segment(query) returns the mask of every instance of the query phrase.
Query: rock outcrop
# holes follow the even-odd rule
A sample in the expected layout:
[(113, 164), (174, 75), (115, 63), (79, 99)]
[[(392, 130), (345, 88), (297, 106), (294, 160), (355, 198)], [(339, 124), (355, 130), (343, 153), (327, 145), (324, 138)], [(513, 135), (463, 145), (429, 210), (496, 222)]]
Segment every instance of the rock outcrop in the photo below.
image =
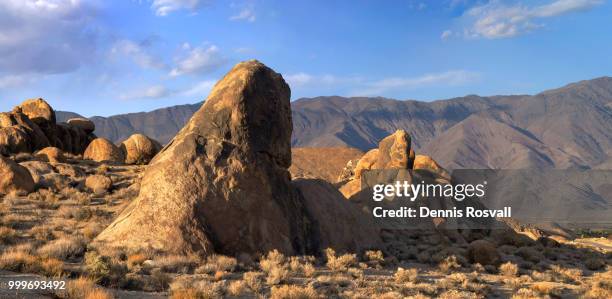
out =
[(31, 175), (28, 170), (11, 159), (0, 156), (0, 194), (7, 195), (23, 195), (34, 191), (35, 185)]
[(414, 161), (413, 170), (427, 170), (437, 174), (438, 175), (449, 180), (451, 179), (450, 175), (447, 170), (440, 166), (432, 157), (425, 155), (416, 155)]
[(141, 165), (149, 163), (161, 149), (162, 147), (158, 142), (142, 134), (134, 134), (126, 140), (122, 142), (120, 148), (124, 155), (126, 164), (137, 164)]
[(83, 158), (99, 162), (123, 163), (125, 159), (122, 151), (116, 146), (112, 143), (106, 139), (102, 138), (97, 138), (91, 142), (87, 148), (84, 153)]
[(95, 129), (95, 125), (91, 120), (84, 118), (74, 118), (67, 121), (67, 124), (77, 128), (81, 129), (88, 134), (94, 133)]
[[(96, 239), (96, 247), (120, 247), (133, 251), (151, 249), (166, 253), (207, 255), (215, 253), (234, 255), (241, 253), (261, 253), (276, 249), (287, 254), (317, 253), (322, 243), (334, 247), (336, 240), (328, 240), (323, 233), (314, 239), (314, 231), (341, 229), (330, 222), (330, 227), (319, 226), (315, 211), (309, 209), (300, 193), (292, 186), (288, 169), (291, 163), (291, 132), (290, 89), (280, 75), (257, 61), (248, 61), (236, 65), (215, 87), (201, 108), (178, 134), (155, 158), (148, 167), (142, 181), (139, 197), (107, 228)], [(358, 236), (357, 232), (350, 229), (348, 236)], [(359, 245), (361, 240), (354, 240)], [(346, 216), (338, 212), (340, 217)]]
[(368, 151), (357, 163), (353, 171), (355, 176), (339, 189), (344, 194), (347, 199), (356, 193), (361, 190), (361, 176), (364, 171), (378, 169), (412, 169), (414, 164), (415, 154), (411, 147), (411, 138), (409, 134), (403, 130), (398, 130), (393, 134), (388, 136), (381, 140), (378, 148)]
[[(56, 118), (54, 110), (45, 100), (40, 98), (27, 100), (14, 108), (11, 112), (5, 113), (0, 113), (0, 127), (2, 130), (0, 133), (0, 150), (7, 154), (13, 154), (25, 152), (30, 153), (43, 149), (50, 146), (58, 148), (65, 152), (76, 154), (82, 154), (90, 143), (95, 137), (92, 129), (93, 123), (84, 119), (69, 124), (65, 123), (56, 124)], [(14, 138), (19, 134), (19, 139)]]

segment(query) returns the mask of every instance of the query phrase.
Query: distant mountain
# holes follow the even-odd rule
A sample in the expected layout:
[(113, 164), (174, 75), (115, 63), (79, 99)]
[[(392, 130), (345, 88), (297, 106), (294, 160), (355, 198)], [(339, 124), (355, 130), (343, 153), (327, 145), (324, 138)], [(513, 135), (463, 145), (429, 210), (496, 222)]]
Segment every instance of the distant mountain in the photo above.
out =
[[(612, 159), (612, 77), (604, 77), (579, 82), (535, 95), (524, 95), (483, 97), (474, 95), (446, 100), (427, 102), (409, 100), (403, 101), (384, 98), (367, 98), (321, 97), (300, 99), (292, 103), (294, 129), (292, 143), (293, 147), (324, 147), (345, 146), (352, 147), (365, 151), (375, 147), (379, 140), (400, 128), (410, 132), (416, 152), (429, 154), (445, 166), (451, 168), (524, 168), (528, 167), (583, 168), (608, 168)], [(199, 107), (199, 103), (172, 107), (156, 110), (151, 112), (92, 118), (97, 127), (96, 134), (118, 142), (135, 132), (141, 132), (166, 144)]]

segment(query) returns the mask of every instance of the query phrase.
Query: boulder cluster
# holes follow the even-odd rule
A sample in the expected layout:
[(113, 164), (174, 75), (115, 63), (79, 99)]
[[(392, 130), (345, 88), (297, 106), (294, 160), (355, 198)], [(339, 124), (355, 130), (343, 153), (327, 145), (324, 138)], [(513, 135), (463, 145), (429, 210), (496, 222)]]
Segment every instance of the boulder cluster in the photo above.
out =
[(7, 155), (21, 153), (32, 153), (48, 147), (54, 147), (68, 153), (77, 154), (82, 154), (92, 140), (96, 138), (93, 132), (95, 128), (94, 123), (83, 118), (76, 122), (71, 120), (67, 123), (56, 123), (56, 119), (55, 112), (49, 104), (41, 98), (30, 99), (17, 106), (10, 112), (0, 113), (0, 154)]

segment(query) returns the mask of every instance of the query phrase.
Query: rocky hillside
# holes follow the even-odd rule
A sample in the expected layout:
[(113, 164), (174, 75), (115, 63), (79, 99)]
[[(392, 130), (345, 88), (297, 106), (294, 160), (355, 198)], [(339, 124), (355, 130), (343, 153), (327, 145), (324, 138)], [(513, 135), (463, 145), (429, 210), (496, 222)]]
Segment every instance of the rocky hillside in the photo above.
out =
[[(364, 151), (374, 148), (382, 138), (399, 129), (404, 129), (413, 136), (415, 149), (433, 156), (446, 168), (515, 168), (538, 167), (575, 168), (606, 168), (612, 156), (612, 77), (604, 77), (596, 79), (574, 83), (567, 86), (533, 95), (483, 97), (474, 95), (446, 100), (424, 102), (408, 100), (404, 101), (382, 98), (363, 98), (321, 97), (300, 99), (292, 103), (294, 129), (292, 139), (292, 147), (353, 147)], [(199, 107), (199, 104), (176, 106), (150, 112), (113, 116), (108, 118), (92, 117), (97, 129), (96, 134), (114, 141), (121, 140), (135, 132), (141, 132), (166, 144)]]

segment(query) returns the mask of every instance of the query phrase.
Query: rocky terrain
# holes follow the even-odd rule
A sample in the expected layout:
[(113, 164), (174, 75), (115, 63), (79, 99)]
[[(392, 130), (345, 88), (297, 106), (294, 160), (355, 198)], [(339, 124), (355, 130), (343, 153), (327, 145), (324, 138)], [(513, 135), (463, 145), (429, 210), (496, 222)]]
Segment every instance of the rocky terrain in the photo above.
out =
[[(367, 186), (362, 186), (362, 176), (377, 170), (397, 170), (412, 179), (454, 184), (448, 172), (431, 155), (426, 155), (410, 130), (397, 129), (380, 135), (365, 154), (353, 149), (293, 149), (297, 113), (291, 111), (290, 90), (281, 75), (255, 60), (237, 64), (215, 87), (208, 98), (165, 147), (145, 135), (125, 136), (121, 143), (92, 135), (98, 124), (79, 118), (68, 120), (65, 125), (52, 121), (53, 109), (43, 100), (35, 100), (37, 109), (15, 109), (1, 125), (3, 151), (0, 160), (0, 280), (4, 282), (24, 272), (29, 280), (45, 278), (69, 281), (65, 290), (30, 292), (0, 289), (0, 297), (85, 298), (135, 298), (158, 297), (187, 298), (405, 298), (534, 298), (567, 297), (604, 298), (612, 296), (612, 256), (606, 235), (582, 239), (559, 229), (544, 230), (510, 221), (498, 222), (498, 229), (470, 229), (453, 227), (448, 219), (434, 218), (416, 229), (412, 224), (373, 221)], [(89, 137), (68, 143), (60, 125)], [(431, 205), (444, 205), (443, 199), (435, 199)], [(46, 122), (32, 120), (42, 116)]]

